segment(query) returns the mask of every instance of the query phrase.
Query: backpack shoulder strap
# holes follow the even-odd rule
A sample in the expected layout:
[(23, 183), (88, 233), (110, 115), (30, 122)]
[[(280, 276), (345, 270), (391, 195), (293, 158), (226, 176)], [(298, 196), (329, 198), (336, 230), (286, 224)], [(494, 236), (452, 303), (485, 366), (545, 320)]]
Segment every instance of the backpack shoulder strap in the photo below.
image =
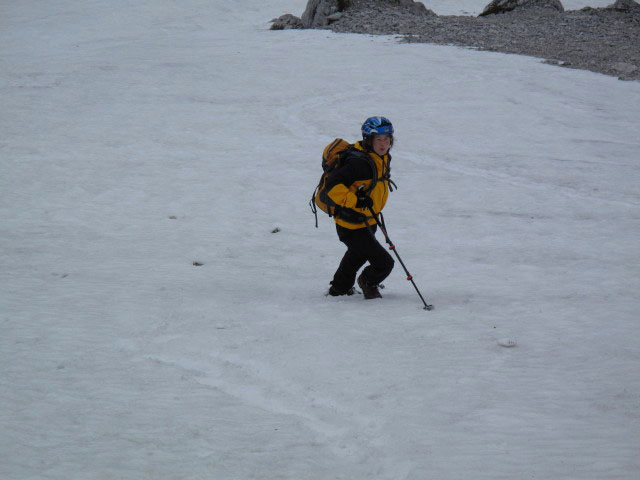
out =
[(366, 161), (369, 166), (371, 170), (372, 176), (372, 181), (369, 187), (364, 191), (367, 193), (371, 192), (380, 178), (378, 178), (378, 170), (376, 165), (373, 159), (366, 152), (359, 150), (352, 146), (347, 152), (354, 157), (362, 159)]

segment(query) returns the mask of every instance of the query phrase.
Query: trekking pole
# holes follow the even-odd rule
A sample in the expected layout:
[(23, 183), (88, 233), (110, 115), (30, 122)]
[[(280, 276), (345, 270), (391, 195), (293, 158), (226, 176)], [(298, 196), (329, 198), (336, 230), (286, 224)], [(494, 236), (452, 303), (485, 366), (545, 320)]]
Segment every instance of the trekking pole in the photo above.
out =
[(426, 303), (426, 302), (414, 281), (412, 276), (409, 272), (404, 263), (400, 257), (393, 243), (389, 237), (387, 233), (386, 229), (384, 225), (384, 221), (380, 221), (377, 214), (373, 211), (372, 207), (368, 207), (376, 223), (383, 233), (387, 244), (389, 244), (389, 249), (392, 250), (403, 268), (407, 276), (407, 280), (411, 282), (423, 303), (424, 305), (424, 310), (433, 310), (434, 306)]

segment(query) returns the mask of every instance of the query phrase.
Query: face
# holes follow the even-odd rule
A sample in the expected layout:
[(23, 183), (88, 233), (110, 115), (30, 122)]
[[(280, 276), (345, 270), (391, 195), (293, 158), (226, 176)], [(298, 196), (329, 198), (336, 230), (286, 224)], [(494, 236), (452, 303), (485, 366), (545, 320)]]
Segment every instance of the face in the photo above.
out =
[(373, 149), (376, 154), (380, 156), (383, 156), (388, 153), (391, 145), (391, 137), (387, 133), (382, 135), (378, 135), (374, 136), (372, 144)]

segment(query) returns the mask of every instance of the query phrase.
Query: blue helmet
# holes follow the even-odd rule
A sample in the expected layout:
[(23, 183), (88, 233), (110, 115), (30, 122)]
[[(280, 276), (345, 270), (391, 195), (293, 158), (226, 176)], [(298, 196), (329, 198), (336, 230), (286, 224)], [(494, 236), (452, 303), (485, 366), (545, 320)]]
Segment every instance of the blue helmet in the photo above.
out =
[(361, 130), (362, 130), (363, 139), (376, 135), (388, 134), (392, 135), (394, 132), (392, 123), (386, 118), (381, 116), (369, 117), (371, 118), (366, 119), (362, 126)]

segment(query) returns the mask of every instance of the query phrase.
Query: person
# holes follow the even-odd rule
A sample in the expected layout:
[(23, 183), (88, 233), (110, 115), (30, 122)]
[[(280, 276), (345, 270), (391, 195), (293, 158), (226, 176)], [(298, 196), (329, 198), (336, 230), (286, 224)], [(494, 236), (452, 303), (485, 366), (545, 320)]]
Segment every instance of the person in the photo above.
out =
[(352, 215), (338, 215), (334, 217), (339, 240), (346, 245), (347, 249), (331, 281), (328, 294), (332, 296), (353, 295), (357, 272), (369, 262), (357, 279), (358, 286), (362, 289), (365, 299), (381, 298), (379, 285), (392, 271), (395, 262), (386, 249), (376, 239), (377, 222), (373, 215), (382, 211), (386, 204), (390, 189), (390, 166), (391, 158), (390, 151), (394, 142), (394, 132), (392, 123), (385, 117), (377, 116), (367, 118), (361, 127), (362, 139), (347, 150), (343, 166), (330, 174), (326, 181), (326, 187), (329, 198)]

